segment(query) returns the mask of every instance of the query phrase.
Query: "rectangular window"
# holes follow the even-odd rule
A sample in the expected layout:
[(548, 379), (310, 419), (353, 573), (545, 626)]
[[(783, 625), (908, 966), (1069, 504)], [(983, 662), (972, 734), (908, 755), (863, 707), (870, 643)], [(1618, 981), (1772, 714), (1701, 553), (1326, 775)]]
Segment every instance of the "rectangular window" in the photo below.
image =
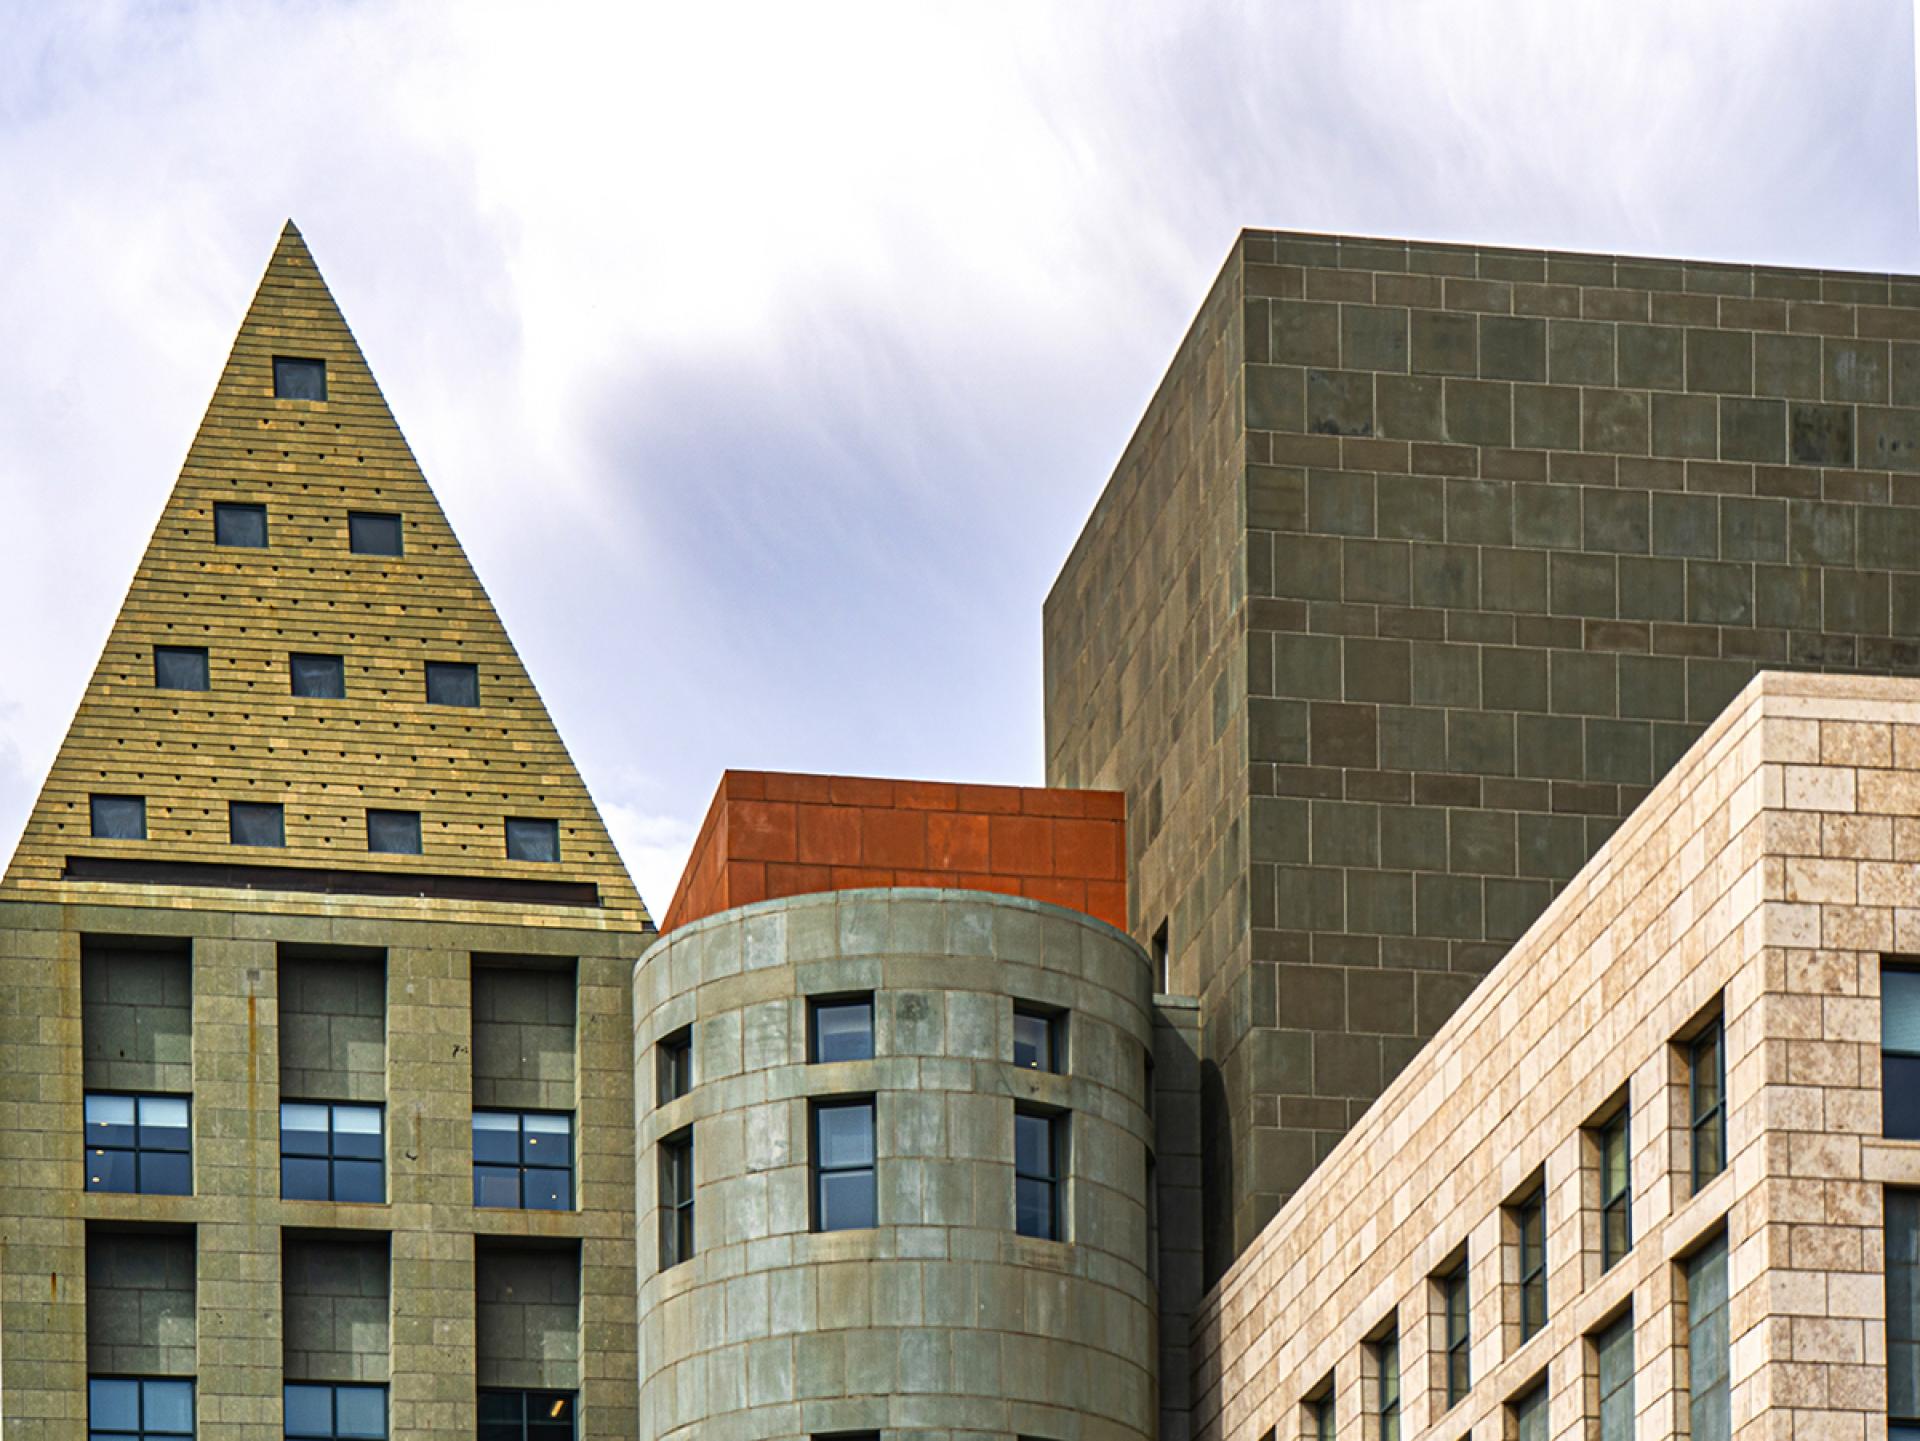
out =
[(366, 814), (368, 851), (372, 853), (418, 854), (422, 852), (421, 818), (418, 811), (380, 810), (369, 809)]
[(403, 554), (402, 518), (397, 514), (385, 514), (353, 512), (349, 514), (349, 530), (350, 552), (358, 554), (397, 557)]
[(507, 858), (522, 861), (548, 863), (556, 863), (561, 859), (557, 822), (550, 819), (526, 818), (508, 818), (505, 822)]
[(266, 507), (262, 504), (216, 503), (214, 507), (215, 539), (217, 547), (266, 548), (268, 544), (268, 528)]
[(90, 799), (90, 826), (92, 838), (143, 840), (147, 838), (144, 797), (128, 796), (92, 795)]
[(691, 1259), (694, 1254), (694, 1158), (693, 1135), (690, 1128), (661, 1142), (659, 1160), (660, 1266), (663, 1270)]
[(277, 803), (231, 802), (230, 807), (230, 844), (242, 846), (281, 847), (285, 844), (283, 806)]
[(1151, 956), (1155, 989), (1157, 993), (1171, 993), (1170, 973), (1169, 921), (1163, 920), (1151, 939)]
[(1595, 1128), (1593, 1133), (1598, 1159), (1601, 1207), (1601, 1255), (1603, 1272), (1626, 1255), (1632, 1245), (1629, 1111), (1624, 1101), (1615, 1114)]
[(1061, 1196), (1065, 1174), (1067, 1118), (1058, 1114), (1015, 1108), (1015, 1217), (1018, 1234), (1048, 1240), (1065, 1240)]
[(1884, 968), (1881, 975), (1883, 1100), (1884, 1134), (1889, 1138), (1920, 1139), (1920, 971)]
[(1635, 1430), (1633, 1321), (1630, 1313), (1610, 1325), (1594, 1339), (1599, 1381), (1599, 1441), (1634, 1441)]
[(1313, 1441), (1335, 1441), (1337, 1423), (1335, 1378), (1330, 1376), (1323, 1385), (1321, 1392), (1309, 1400)]
[(872, 1059), (874, 1053), (873, 1001), (870, 995), (814, 999), (809, 1004), (809, 1061), (817, 1063)]
[(479, 1207), (560, 1210), (572, 1210), (572, 1117), (567, 1114), (477, 1111), (473, 1113), (474, 1179), (474, 1206)]
[(1885, 1193), (1886, 1228), (1885, 1243), (1889, 1432), (1891, 1441), (1912, 1441), (1920, 1436), (1920, 1192), (1889, 1190)]
[(358, 1441), (362, 1438), (378, 1441), (388, 1436), (387, 1400), (388, 1392), (386, 1385), (289, 1383), (283, 1387), (284, 1436), (305, 1441)]
[(84, 1098), (86, 1191), (181, 1195), (191, 1194), (191, 1150), (190, 1105), (187, 1097), (89, 1093)]
[(812, 1119), (815, 1229), (821, 1231), (869, 1228), (876, 1225), (875, 1148), (875, 1106), (872, 1099), (814, 1102)]
[(91, 1441), (136, 1441), (140, 1438), (191, 1438), (194, 1433), (194, 1382), (186, 1379), (90, 1377), (88, 1381), (88, 1434)]
[(1444, 1361), (1446, 1406), (1451, 1407), (1464, 1398), (1470, 1389), (1470, 1315), (1467, 1259), (1463, 1256), (1455, 1267), (1438, 1278), (1443, 1316)]
[(340, 699), (345, 697), (344, 661), (342, 656), (294, 653), (290, 657), (291, 695), (304, 698)]
[(1727, 1130), (1723, 1020), (1716, 1017), (1688, 1043), (1688, 1073), (1691, 1185), (1696, 1192), (1725, 1169), (1727, 1155)]
[(687, 1094), (692, 1088), (692, 1027), (685, 1027), (663, 1038), (658, 1045), (657, 1084), (657, 1104), (665, 1104)]
[(1545, 1326), (1548, 1312), (1545, 1230), (1545, 1188), (1543, 1182), (1529, 1194), (1510, 1207), (1518, 1260), (1520, 1313), (1519, 1317), (1520, 1337), (1524, 1343)]
[(281, 1106), (281, 1181), (283, 1198), (349, 1202), (379, 1203), (385, 1200), (383, 1112), (380, 1106), (325, 1103), (284, 1102)]
[(1377, 1415), (1380, 1441), (1400, 1441), (1400, 1419), (1401, 1397), (1399, 1352), (1397, 1331), (1391, 1331), (1375, 1343)]
[(1066, 1013), (1016, 1005), (1013, 1014), (1013, 1061), (1016, 1066), (1060, 1074), (1066, 1070)]
[(495, 1390), (478, 1391), (478, 1441), (571, 1441), (575, 1434), (576, 1397), (572, 1392)]
[(1726, 1239), (1721, 1235), (1684, 1262), (1687, 1305), (1686, 1339), (1689, 1397), (1689, 1441), (1730, 1441), (1730, 1338), (1728, 1308)]
[(316, 401), (325, 401), (327, 397), (326, 372), (325, 362), (319, 359), (275, 356), (273, 360), (274, 393), (276, 398)]
[(204, 692), (210, 689), (208, 650), (203, 647), (155, 646), (153, 651), (154, 663), (154, 683), (156, 688)]
[(426, 699), (429, 704), (469, 707), (477, 707), (479, 703), (477, 666), (470, 663), (428, 661), (425, 665)]
[(1510, 1405), (1514, 1441), (1548, 1441), (1548, 1386), (1543, 1380)]

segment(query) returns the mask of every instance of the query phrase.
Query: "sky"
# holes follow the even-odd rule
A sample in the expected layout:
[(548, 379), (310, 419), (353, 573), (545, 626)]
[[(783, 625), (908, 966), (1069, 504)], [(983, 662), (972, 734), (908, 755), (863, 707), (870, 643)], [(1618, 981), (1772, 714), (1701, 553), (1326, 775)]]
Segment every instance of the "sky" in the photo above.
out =
[(721, 770), (739, 767), (1043, 783), (1040, 604), (1240, 227), (1260, 227), (1875, 270), (1920, 271), (1912, 0), (1351, 0), (733, 4), (97, 2), (0, 8), (0, 845), (9, 852), (66, 728), (285, 218), (295, 218), (656, 914), (664, 910)]

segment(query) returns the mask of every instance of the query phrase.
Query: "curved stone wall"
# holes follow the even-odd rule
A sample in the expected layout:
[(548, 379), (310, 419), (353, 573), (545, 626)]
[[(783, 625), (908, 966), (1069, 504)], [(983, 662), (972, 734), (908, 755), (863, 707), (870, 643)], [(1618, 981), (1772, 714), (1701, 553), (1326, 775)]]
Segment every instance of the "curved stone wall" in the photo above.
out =
[[(641, 1341), (641, 1435), (659, 1441), (790, 1438), (877, 1429), (890, 1441), (1026, 1436), (1061, 1441), (1134, 1441), (1154, 1435), (1154, 1301), (1147, 1265), (1149, 961), (1130, 937), (1080, 913), (1028, 900), (958, 890), (880, 889), (804, 896), (732, 909), (668, 933), (646, 953), (635, 970)], [(812, 1231), (809, 1106), (820, 1098), (874, 1098), (876, 1227), (829, 1232)], [(1068, 1116), (1064, 1241), (1033, 1240), (1014, 1229), (1013, 1114), (1021, 1102)], [(874, 993), (874, 1058), (808, 1064), (808, 997)], [(693, 1135), (695, 1256), (660, 1267), (660, 1142)], [(1067, 1013), (1066, 1070), (1051, 1075), (1012, 1064), (1015, 1001)], [(685, 1096), (658, 1103), (659, 1040), (692, 1028), (693, 1086)]]

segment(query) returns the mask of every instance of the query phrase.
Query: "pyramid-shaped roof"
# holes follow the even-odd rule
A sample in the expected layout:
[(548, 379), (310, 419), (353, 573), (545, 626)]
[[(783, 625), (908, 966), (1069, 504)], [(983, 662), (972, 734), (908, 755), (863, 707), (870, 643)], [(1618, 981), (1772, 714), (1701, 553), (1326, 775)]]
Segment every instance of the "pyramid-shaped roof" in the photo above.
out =
[[(587, 790), (493, 607), (416, 462), (297, 228), (288, 223), (246, 316), (212, 400), (0, 888), (0, 897), (136, 901), (253, 891), (249, 905), (326, 894), (328, 909), (392, 915), (396, 907), (532, 920), (555, 924), (644, 925), (647, 915)], [(284, 845), (235, 844), (231, 804), (282, 806)], [(127, 806), (95, 825), (93, 797), (138, 797), (144, 804), (144, 839), (95, 834), (127, 829)], [(406, 813), (419, 813), (419, 853), (370, 849), (368, 811), (402, 812), (399, 822), (380, 818), (382, 844), (408, 843)], [(557, 839), (558, 861), (509, 858), (508, 819), (522, 855)], [(314, 366), (279, 367), (287, 359), (324, 363), (324, 399), (281, 396), (317, 391)], [(294, 695), (294, 656), (324, 658), (301, 664), (305, 694)], [(206, 689), (174, 688), (192, 682), (204, 649)], [(428, 700), (427, 663), (448, 686)], [(339, 657), (344, 694), (332, 692), (331, 657)], [(228, 509), (229, 533), (217, 538), (215, 510)], [(397, 515), (401, 553), (390, 553)]]

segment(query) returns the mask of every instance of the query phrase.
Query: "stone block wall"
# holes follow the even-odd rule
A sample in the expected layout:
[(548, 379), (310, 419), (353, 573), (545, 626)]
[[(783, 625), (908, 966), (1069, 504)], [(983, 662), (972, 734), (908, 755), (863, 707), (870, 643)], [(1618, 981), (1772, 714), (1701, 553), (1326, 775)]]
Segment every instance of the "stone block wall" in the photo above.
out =
[(196, 1357), (195, 1238), (191, 1230), (133, 1231), (92, 1224), (86, 1229), (86, 1361), (89, 1372), (126, 1375), (192, 1375)]
[[(1145, 1193), (1152, 1128), (1145, 1102), (1152, 1036), (1147, 956), (1123, 934), (1085, 915), (1037, 902), (962, 890), (900, 889), (831, 892), (736, 908), (668, 932), (644, 957), (634, 979), (640, 1257), (642, 1433), (659, 1441), (748, 1434), (769, 1441), (868, 1429), (929, 1441), (1018, 1434), (1111, 1441), (1155, 1435), (1155, 1341)], [(874, 1098), (876, 1227), (829, 1232), (811, 1230), (809, 1102), (824, 1097)], [(1021, 1236), (1014, 1227), (1013, 1142), (1015, 1103), (1037, 1104), (1069, 1117), (1064, 1242)], [(660, 1268), (658, 1143), (690, 1129), (694, 1153), (694, 1257)], [(808, 1064), (807, 997), (873, 993), (874, 1058)], [(1060, 1074), (1013, 1066), (1013, 1011), (1020, 1000), (1066, 1013), (1067, 1066)], [(655, 1088), (659, 1039), (692, 1030), (692, 1090), (661, 1104)]]
[(576, 1010), (575, 977), (572, 965), (545, 968), (513, 963), (513, 958), (490, 957), (473, 969), (473, 1065), (475, 1106), (543, 1110), (572, 1110), (576, 1093)]
[(352, 1237), (285, 1236), (281, 1248), (284, 1369), (288, 1380), (383, 1383), (390, 1378), (391, 1269), (387, 1237), (376, 1233)]
[[(1879, 981), (1883, 959), (1920, 945), (1920, 683), (1904, 680), (1767, 674), (1736, 699), (1380, 1098), (1209, 1296), (1196, 1329), (1196, 1436), (1221, 1440), (1306, 1434), (1308, 1402), (1331, 1377), (1342, 1437), (1377, 1435), (1376, 1336), (1398, 1329), (1404, 1437), (1512, 1435), (1512, 1404), (1544, 1381), (1551, 1437), (1597, 1436), (1594, 1337), (1624, 1314), (1633, 1323), (1635, 1435), (1653, 1440), (1687, 1435), (1686, 1259), (1718, 1236), (1728, 1245), (1732, 1433), (1738, 1438), (1884, 1435), (1886, 1391), (1883, 1189), (1920, 1183), (1920, 1143), (1881, 1140)], [(1725, 1026), (1729, 1167), (1696, 1190), (1687, 1162), (1684, 1070), (1677, 1046), (1713, 1013)], [(1603, 1270), (1592, 1126), (1623, 1099), (1630, 1109), (1632, 1248)], [(1548, 1322), (1524, 1342), (1518, 1325), (1518, 1266), (1510, 1204), (1542, 1179), (1546, 1189)], [(1451, 1407), (1439, 1382), (1435, 1276), (1464, 1254), (1469, 1274), (1472, 1389)]]
[(574, 1389), (580, 1382), (581, 1267), (578, 1247), (536, 1247), (491, 1240), (476, 1249), (476, 1379), (479, 1386), (536, 1389)]
[(315, 954), (297, 947), (283, 947), (279, 955), (278, 1013), (281, 1093), (288, 1099), (379, 1102), (385, 1098), (387, 1063), (386, 973), (382, 954), (355, 951)]
[(83, 1059), (84, 1078), (88, 1089), (145, 1092), (184, 1092), (191, 1089), (192, 976), (190, 955), (180, 946), (140, 947), (101, 941), (83, 945), (81, 970)]

